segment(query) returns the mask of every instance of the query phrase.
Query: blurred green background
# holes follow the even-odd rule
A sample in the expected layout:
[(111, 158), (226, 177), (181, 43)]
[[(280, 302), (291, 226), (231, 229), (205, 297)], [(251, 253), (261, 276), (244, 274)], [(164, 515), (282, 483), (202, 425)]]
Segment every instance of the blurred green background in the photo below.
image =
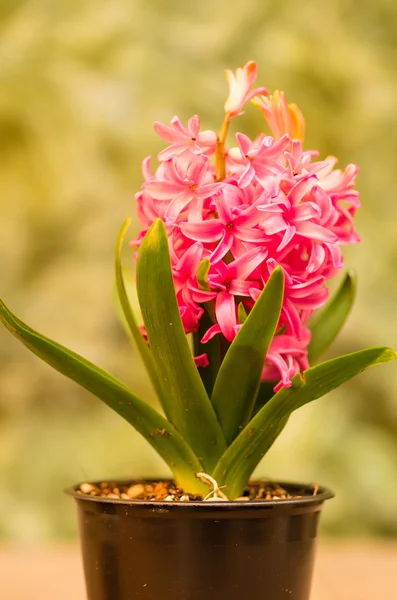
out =
[[(359, 292), (355, 311), (331, 354), (382, 344), (397, 347), (397, 320), (395, 314), (397, 294), (397, 204), (396, 200), (397, 106), (397, 4), (392, 0), (335, 0), (326, 3), (259, 0), (204, 0), (188, 2), (180, 0), (0, 0), (0, 94), (1, 294), (13, 310), (34, 327), (89, 358), (129, 383), (138, 394), (153, 399), (143, 370), (115, 315), (113, 296), (113, 251), (116, 235), (125, 216), (134, 214), (133, 197), (141, 182), (140, 163), (147, 154), (155, 154), (163, 146), (152, 130), (153, 120), (168, 121), (176, 113), (183, 120), (198, 112), (204, 127), (218, 128), (227, 91), (222, 69), (240, 67), (248, 58), (258, 60), (261, 85), (285, 90), (288, 99), (299, 104), (307, 120), (307, 147), (319, 148), (322, 156), (336, 154), (342, 166), (353, 161), (362, 167), (359, 182), (364, 207), (356, 218), (363, 243), (346, 251), (346, 265), (358, 270)], [(115, 476), (166, 475), (166, 467), (132, 429), (97, 400), (51, 370), (0, 329), (0, 538), (17, 542), (38, 543), (47, 539), (72, 537), (77, 533), (72, 501), (61, 494), (62, 488), (77, 481)], [(323, 527), (329, 534), (397, 536), (397, 368), (393, 363), (378, 368), (296, 414), (260, 467), (257, 475), (325, 483), (338, 493), (326, 509)], [(255, 135), (264, 121), (251, 107), (237, 125)], [(128, 249), (124, 260), (133, 266)]]

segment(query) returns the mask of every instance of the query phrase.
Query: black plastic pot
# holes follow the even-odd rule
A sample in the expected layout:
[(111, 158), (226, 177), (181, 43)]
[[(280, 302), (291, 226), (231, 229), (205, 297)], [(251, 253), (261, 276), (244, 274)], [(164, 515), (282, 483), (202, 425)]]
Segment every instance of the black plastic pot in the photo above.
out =
[[(77, 486), (67, 492), (75, 497), (77, 503), (88, 600), (251, 600), (309, 600), (319, 516), (324, 501), (333, 496), (331, 491), (321, 488), (315, 497), (307, 495), (297, 499), (247, 502), (172, 502), (134, 501), (100, 498), (77, 493)], [(305, 486), (282, 484), (290, 492), (301, 493)]]

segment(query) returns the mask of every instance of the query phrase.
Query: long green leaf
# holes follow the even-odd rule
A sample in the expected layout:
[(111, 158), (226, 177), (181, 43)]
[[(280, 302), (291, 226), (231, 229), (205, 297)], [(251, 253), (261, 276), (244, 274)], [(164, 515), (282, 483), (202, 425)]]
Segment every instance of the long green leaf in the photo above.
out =
[(167, 237), (163, 222), (157, 218), (147, 233), (140, 248), (137, 267), (137, 291), (152, 354), (155, 360), (159, 377), (164, 390), (164, 409), (167, 416), (188, 442), (202, 462), (205, 470), (210, 473), (226, 447), (223, 434), (210, 400), (195, 365), (183, 327), (176, 299), (172, 276)]
[(225, 435), (226, 441), (229, 445), (249, 420), (253, 411), (260, 384), (263, 367), (268, 349), (273, 338), (279, 319), (283, 297), (284, 287), (284, 276), (281, 268), (277, 267), (273, 272), (265, 287), (237, 335), (231, 344), (222, 363), (215, 384), (212, 397), (212, 402)]
[(124, 282), (121, 264), (121, 252), (124, 238), (132, 219), (129, 216), (125, 221), (118, 236), (115, 257), (115, 274), (117, 291), (120, 303), (128, 326), (147, 371), (151, 381), (160, 401), (163, 406), (163, 390), (158, 377), (154, 361), (148, 346), (144, 339), (140, 330), (137, 324), (129, 301)]
[(140, 432), (171, 468), (177, 481), (184, 489), (198, 493), (205, 493), (206, 487), (198, 482), (195, 473), (202, 471), (202, 466), (193, 451), (175, 428), (162, 416), (150, 406), (135, 396), (127, 387), (105, 371), (68, 349), (33, 330), (19, 319), (0, 301), (0, 319), (11, 333), (31, 351), (55, 369), (95, 395), (132, 425)]
[(346, 274), (338, 290), (324, 308), (309, 324), (312, 336), (309, 348), (309, 362), (314, 363), (327, 349), (331, 344), (343, 326), (350, 312), (353, 305), (356, 293), (356, 279), (353, 272), (349, 270)]
[(224, 490), (229, 499), (233, 499), (241, 494), (251, 474), (284, 427), (291, 413), (298, 408), (322, 396), (366, 369), (375, 365), (387, 362), (395, 359), (397, 355), (394, 351), (388, 348), (381, 347), (368, 349), (350, 354), (325, 362), (306, 371), (303, 377), (299, 374), (293, 379), (293, 384), (291, 388), (283, 388), (260, 410), (227, 450), (220, 460), (213, 474), (218, 484), (226, 486)]

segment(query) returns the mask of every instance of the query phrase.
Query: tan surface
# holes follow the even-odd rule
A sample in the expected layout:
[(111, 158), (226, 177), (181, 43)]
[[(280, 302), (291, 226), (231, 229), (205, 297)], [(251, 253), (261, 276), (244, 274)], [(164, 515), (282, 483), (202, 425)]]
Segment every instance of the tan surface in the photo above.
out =
[[(316, 567), (312, 600), (377, 600), (397, 598), (397, 544), (374, 544), (357, 543), (327, 543), (320, 546)], [(55, 547), (36, 550), (25, 550), (5, 548), (0, 549), (0, 580), (1, 598), (5, 600), (85, 600), (83, 577), (79, 553), (77, 547)]]

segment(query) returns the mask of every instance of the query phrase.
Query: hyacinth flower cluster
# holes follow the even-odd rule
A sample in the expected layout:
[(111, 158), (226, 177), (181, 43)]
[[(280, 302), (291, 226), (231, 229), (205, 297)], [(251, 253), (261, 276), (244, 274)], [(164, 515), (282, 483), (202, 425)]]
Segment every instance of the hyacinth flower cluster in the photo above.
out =
[[(225, 118), (221, 141), (214, 131), (200, 131), (200, 117), (192, 116), (185, 128), (176, 116), (168, 126), (155, 122), (155, 132), (170, 145), (157, 155), (160, 162), (154, 172), (150, 168), (150, 156), (143, 163), (144, 185), (136, 197), (139, 218), (144, 228), (135, 244), (139, 246), (147, 230), (158, 217), (164, 222), (168, 238), (175, 289), (185, 333), (200, 333), (200, 344), (206, 344), (213, 336), (220, 335), (229, 343), (233, 340), (276, 266), (280, 266), (286, 278), (283, 305), (276, 333), (269, 348), (261, 379), (275, 383), (275, 392), (283, 386), (289, 387), (295, 374), (308, 368), (308, 347), (311, 337), (307, 324), (314, 311), (325, 304), (328, 297), (327, 284), (343, 267), (342, 245), (358, 243), (359, 238), (354, 229), (354, 216), (360, 204), (355, 184), (358, 168), (351, 164), (344, 170), (335, 169), (336, 158), (330, 157), (323, 161), (317, 159), (318, 152), (303, 149), (304, 119), (298, 107), (288, 104), (282, 92), (277, 91), (270, 96), (265, 88), (251, 89), (256, 77), (256, 63), (250, 62), (234, 74), (227, 70), (230, 93), (225, 105)], [(253, 141), (243, 133), (237, 133), (231, 147), (224, 147), (229, 122), (242, 113), (245, 103), (250, 100), (261, 110), (271, 134), (261, 133)], [(207, 304), (213, 305), (214, 322), (205, 332), (199, 325)], [(203, 367), (208, 364), (208, 354), (204, 353), (196, 357), (197, 364)], [(199, 279), (200, 267), (205, 271), (205, 282)]]
[[(319, 160), (317, 152), (303, 148), (305, 124), (301, 111), (278, 90), (271, 94), (263, 87), (254, 88), (258, 66), (252, 60), (235, 72), (225, 71), (229, 86), (224, 119), (219, 133), (201, 129), (200, 118), (194, 115), (185, 126), (175, 116), (168, 125), (155, 122), (155, 131), (168, 145), (159, 153), (157, 166), (151, 167), (150, 156), (143, 161), (144, 182), (136, 197), (138, 216), (143, 228), (131, 245), (135, 248), (137, 293), (144, 323), (139, 323), (132, 309), (123, 278), (121, 250), (131, 218), (127, 219), (117, 240), (115, 270), (117, 290), (125, 324), (139, 351), (163, 411), (158, 410), (135, 395), (128, 386), (75, 353), (36, 331), (17, 318), (0, 299), (0, 319), (14, 336), (47, 363), (97, 396), (138, 430), (166, 462), (183, 490), (208, 497), (208, 481), (213, 487), (210, 499), (234, 499), (241, 495), (253, 471), (285, 427), (293, 411), (327, 393), (371, 366), (393, 360), (397, 354), (386, 346), (362, 350), (318, 364), (318, 360), (341, 329), (351, 309), (355, 294), (355, 281), (351, 271), (345, 275), (335, 294), (329, 300), (327, 283), (343, 268), (342, 246), (360, 241), (354, 227), (354, 216), (360, 205), (355, 184), (358, 168), (350, 164), (343, 170), (336, 169), (336, 157)], [(229, 123), (241, 114), (250, 101), (262, 114), (263, 131), (253, 140), (242, 132), (228, 139)]]

